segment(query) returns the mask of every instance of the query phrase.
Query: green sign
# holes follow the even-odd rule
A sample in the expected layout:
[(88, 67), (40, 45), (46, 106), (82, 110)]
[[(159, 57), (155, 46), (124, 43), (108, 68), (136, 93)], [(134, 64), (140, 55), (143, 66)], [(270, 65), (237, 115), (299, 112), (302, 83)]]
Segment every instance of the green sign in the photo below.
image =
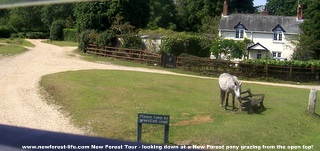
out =
[(164, 143), (168, 143), (169, 126), (169, 122), (170, 116), (168, 115), (149, 114), (147, 114), (139, 113), (138, 116), (138, 120), (137, 137), (137, 141), (140, 142), (141, 142), (142, 132), (142, 124), (157, 124), (164, 125)]

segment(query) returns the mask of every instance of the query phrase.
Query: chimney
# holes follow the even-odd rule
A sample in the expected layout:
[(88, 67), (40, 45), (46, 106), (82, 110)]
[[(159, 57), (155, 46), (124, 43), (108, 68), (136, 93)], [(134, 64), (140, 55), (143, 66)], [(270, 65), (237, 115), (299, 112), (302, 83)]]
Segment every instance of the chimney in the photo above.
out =
[(266, 7), (264, 7), (260, 14), (263, 15), (269, 15), (267, 10)]
[(303, 9), (301, 5), (299, 4), (298, 3), (297, 17), (298, 20), (303, 20)]
[(228, 5), (226, 0), (224, 0), (223, 9), (222, 17), (223, 16), (227, 16), (228, 14)]

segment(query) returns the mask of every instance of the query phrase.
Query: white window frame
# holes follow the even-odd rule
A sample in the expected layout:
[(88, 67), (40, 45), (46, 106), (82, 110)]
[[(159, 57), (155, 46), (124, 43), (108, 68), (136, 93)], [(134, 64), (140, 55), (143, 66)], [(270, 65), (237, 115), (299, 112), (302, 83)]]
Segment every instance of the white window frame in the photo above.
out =
[(238, 28), (237, 27), (236, 32), (235, 38), (239, 39), (243, 39), (245, 34), (245, 29)]
[(274, 31), (273, 37), (273, 41), (277, 41), (282, 42), (283, 40), (284, 34), (283, 36), (283, 31)]
[(273, 58), (278, 59), (276, 58), (281, 58), (282, 54), (282, 52), (273, 52), (272, 54)]

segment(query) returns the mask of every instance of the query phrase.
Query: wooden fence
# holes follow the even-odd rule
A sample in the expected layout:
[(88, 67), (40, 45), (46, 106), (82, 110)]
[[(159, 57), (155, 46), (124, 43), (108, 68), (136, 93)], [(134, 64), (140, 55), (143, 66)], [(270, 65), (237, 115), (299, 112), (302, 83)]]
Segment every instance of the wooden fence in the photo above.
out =
[(161, 62), (161, 55), (144, 51), (145, 50), (132, 49), (124, 48), (110, 47), (106, 46), (102, 48), (98, 48), (96, 47), (98, 46), (89, 44), (86, 48), (86, 53), (92, 54), (105, 57), (110, 57), (120, 59), (124, 59), (130, 61), (136, 61), (141, 63), (154, 64), (160, 64)]
[[(301, 82), (312, 82), (317, 81), (316, 78), (320, 72), (320, 68), (308, 68), (288, 66), (278, 66), (255, 64), (251, 64), (239, 62), (234, 62), (222, 60), (215, 60), (207, 58), (189, 57), (177, 57), (176, 63), (175, 67), (181, 69), (207, 75), (218, 75), (222, 73), (227, 72), (238, 76), (242, 76), (248, 78), (252, 78), (275, 79), (292, 81)], [(161, 55), (148, 52), (142, 50), (122, 48), (110, 47), (97, 48), (97, 46), (93, 45), (88, 45), (86, 48), (86, 53), (88, 53), (100, 56), (117, 58), (118, 59), (124, 59), (130, 61), (134, 61), (139, 62), (144, 64), (155, 65), (155, 64), (160, 65), (162, 60)]]

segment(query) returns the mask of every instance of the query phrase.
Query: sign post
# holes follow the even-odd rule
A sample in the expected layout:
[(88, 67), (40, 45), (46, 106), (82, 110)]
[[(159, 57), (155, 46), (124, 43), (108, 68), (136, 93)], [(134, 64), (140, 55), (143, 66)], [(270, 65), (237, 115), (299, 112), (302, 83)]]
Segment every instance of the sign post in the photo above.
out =
[(169, 124), (170, 116), (168, 115), (149, 114), (147, 114), (139, 113), (138, 115), (138, 119), (137, 136), (137, 142), (141, 142), (142, 134), (142, 124), (158, 124), (163, 125), (165, 126), (164, 131), (164, 144), (168, 143), (169, 128)]

